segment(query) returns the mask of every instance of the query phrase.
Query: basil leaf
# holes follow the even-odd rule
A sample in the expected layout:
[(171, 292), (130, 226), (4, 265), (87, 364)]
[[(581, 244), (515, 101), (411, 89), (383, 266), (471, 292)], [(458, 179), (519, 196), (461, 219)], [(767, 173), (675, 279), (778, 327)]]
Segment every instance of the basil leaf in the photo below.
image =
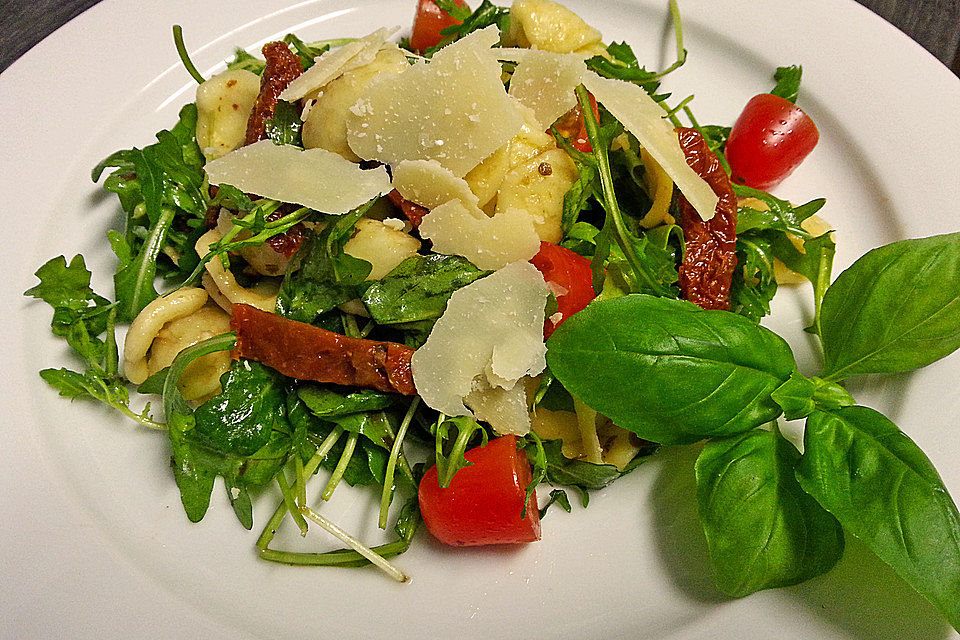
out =
[(797, 368), (790, 346), (777, 335), (743, 317), (725, 311), (705, 311), (688, 302), (641, 295), (628, 296), (595, 302), (563, 323), (548, 341), (547, 365), (564, 387), (592, 408), (644, 439), (665, 444), (691, 443), (708, 437), (740, 433), (774, 420), (782, 411), (769, 395)]
[(709, 441), (696, 461), (697, 497), (700, 514), (719, 590), (730, 597), (742, 597), (764, 589), (793, 585), (829, 571), (840, 558), (844, 545), (843, 532), (838, 522), (801, 489), (794, 475), (794, 470), (801, 457), (797, 449), (776, 431), (757, 429), (741, 435)]
[(960, 232), (926, 238), (900, 241), (870, 251), (837, 277), (824, 296), (820, 322), (825, 364), (824, 378), (835, 380), (858, 374), (903, 372), (928, 365), (960, 348)]
[(775, 390), (771, 395), (772, 399), (784, 409), (785, 419), (792, 420), (805, 417), (818, 408), (825, 409), (835, 409), (856, 404), (854, 398), (842, 387), (835, 383), (828, 382), (816, 377), (812, 378), (807, 378), (795, 371), (786, 382)]
[(438, 318), (446, 308), (447, 301), (453, 292), (491, 273), (479, 269), (463, 257), (451, 255), (417, 255), (407, 258), (381, 280), (372, 284), (363, 295), (362, 300), (377, 324), (392, 324), (421, 321)]
[(953, 627), (960, 629), (960, 515), (937, 472), (922, 451), (885, 416), (869, 408), (856, 406), (832, 411), (817, 411), (808, 418), (802, 460), (797, 470), (797, 477), (802, 487), (840, 521), (846, 531), (861, 539), (915, 589), (938, 607)]

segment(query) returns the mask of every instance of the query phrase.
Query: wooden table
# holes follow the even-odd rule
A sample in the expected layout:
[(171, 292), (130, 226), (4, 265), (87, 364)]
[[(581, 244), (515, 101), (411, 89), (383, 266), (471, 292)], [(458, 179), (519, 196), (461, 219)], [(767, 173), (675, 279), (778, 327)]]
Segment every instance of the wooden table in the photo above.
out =
[[(960, 76), (960, 0), (856, 0), (893, 24), (928, 50)], [(98, 2), (100, 0), (0, 0), (0, 71), (5, 69), (34, 45), (64, 23)]]

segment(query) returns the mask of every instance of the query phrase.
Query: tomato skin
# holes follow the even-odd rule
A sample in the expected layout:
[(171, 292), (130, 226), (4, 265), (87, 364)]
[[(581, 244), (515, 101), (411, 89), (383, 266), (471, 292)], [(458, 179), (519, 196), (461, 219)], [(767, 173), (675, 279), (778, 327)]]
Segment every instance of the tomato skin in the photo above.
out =
[(725, 155), (731, 167), (732, 178), (735, 182), (763, 190), (768, 190), (778, 184), (789, 175), (815, 147), (819, 139), (819, 133), (815, 124), (799, 107), (781, 97), (770, 94), (759, 94), (750, 100), (732, 128), (725, 149)]
[(585, 308), (595, 297), (593, 286), (593, 276), (590, 260), (568, 249), (552, 243), (541, 242), (540, 250), (530, 261), (543, 275), (546, 281), (566, 291), (557, 295), (559, 319), (553, 317), (545, 319), (544, 336), (549, 337), (558, 326), (569, 317)]
[[(559, 120), (555, 125), (558, 130), (564, 137), (568, 139), (574, 148), (583, 153), (592, 153), (592, 147), (590, 144), (583, 116), (583, 112), (579, 104), (578, 104)], [(593, 95), (588, 93), (595, 118), (599, 121), (599, 111), (596, 99)], [(547, 133), (551, 133), (548, 129)]]
[(485, 447), (477, 447), (466, 452), (464, 457), (473, 464), (456, 472), (448, 488), (440, 489), (436, 465), (431, 467), (422, 478), (419, 488), (419, 502), (424, 523), (433, 536), (442, 543), (454, 546), (478, 546), (482, 545), (532, 542), (540, 539), (540, 524), (535, 491), (527, 503), (525, 518), (520, 517), (526, 493), (526, 488), (532, 480), (531, 468), (524, 452), (517, 449), (517, 436), (509, 435), (491, 440)]
[[(419, 0), (417, 11), (414, 21), (410, 44), (413, 49), (421, 53), (425, 50), (438, 44), (442, 37), (441, 30), (450, 26), (461, 24), (461, 20), (454, 18), (437, 6), (433, 0)], [(463, 6), (465, 0), (454, 0), (458, 6)]]

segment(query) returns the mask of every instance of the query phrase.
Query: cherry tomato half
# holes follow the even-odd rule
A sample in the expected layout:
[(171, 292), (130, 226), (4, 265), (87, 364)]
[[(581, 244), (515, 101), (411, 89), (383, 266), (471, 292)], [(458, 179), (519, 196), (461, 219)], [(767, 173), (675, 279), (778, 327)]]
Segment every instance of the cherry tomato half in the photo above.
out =
[(590, 260), (566, 248), (547, 242), (541, 242), (540, 250), (530, 261), (543, 275), (545, 280), (554, 286), (558, 306), (557, 315), (545, 319), (544, 336), (549, 337), (558, 326), (569, 317), (585, 308), (595, 297), (592, 282), (593, 277)]
[(749, 101), (733, 127), (726, 144), (725, 155), (731, 166), (732, 178), (735, 182), (759, 189), (768, 190), (778, 184), (791, 173), (815, 147), (819, 138), (819, 133), (813, 121), (799, 108), (787, 100), (771, 94), (759, 94)]
[(535, 491), (527, 503), (525, 517), (521, 519), (527, 487), (533, 478), (525, 452), (517, 450), (517, 436), (509, 435), (492, 440), (485, 446), (472, 449), (466, 452), (464, 457), (473, 464), (456, 472), (448, 488), (440, 489), (436, 466), (431, 467), (424, 476), (419, 487), (419, 502), (424, 523), (433, 536), (442, 543), (455, 546), (475, 546), (493, 544), (533, 542), (540, 539), (540, 524)]
[[(421, 52), (438, 44), (442, 37), (441, 30), (450, 26), (461, 24), (461, 20), (456, 19), (438, 7), (433, 0), (420, 0), (414, 22), (412, 34), (410, 40), (410, 46), (415, 50)], [(454, 0), (458, 6), (464, 6), (464, 0)]]

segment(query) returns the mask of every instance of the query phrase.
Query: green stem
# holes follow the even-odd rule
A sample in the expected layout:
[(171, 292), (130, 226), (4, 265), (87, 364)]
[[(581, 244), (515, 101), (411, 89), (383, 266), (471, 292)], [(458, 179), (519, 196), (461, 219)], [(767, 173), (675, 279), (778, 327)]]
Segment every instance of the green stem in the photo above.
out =
[(320, 497), (325, 501), (329, 500), (342, 478), (349, 462), (354, 452), (358, 439), (358, 434), (351, 432), (345, 444), (344, 449), (339, 461), (324, 490)]
[(672, 72), (684, 64), (687, 56), (687, 52), (684, 46), (682, 23), (678, 5), (676, 0), (669, 0), (669, 7), (671, 18), (674, 28), (676, 41), (677, 59), (671, 66), (655, 75), (654, 78), (660, 78)]
[(615, 237), (629, 264), (637, 277), (659, 295), (667, 295), (667, 290), (649, 272), (636, 252), (634, 246), (628, 240), (629, 232), (618, 205), (614, 188), (607, 147), (603, 144), (600, 137), (598, 124), (593, 114), (588, 92), (581, 84), (575, 90), (583, 112), (586, 131), (597, 161), (604, 201), (604, 207), (612, 220), (616, 231)]
[[(273, 514), (256, 542), (256, 546), (261, 553), (265, 552), (268, 547), (288, 510), (286, 502), (282, 499), (277, 506)], [(304, 467), (305, 476), (312, 476), (317, 470), (325, 457), (336, 443), (343, 432), (342, 428), (337, 426), (328, 434), (311, 459)]]
[(188, 73), (201, 85), (205, 80), (193, 63), (190, 58), (183, 40), (182, 27), (179, 25), (173, 25), (173, 33), (176, 49), (181, 60)]
[(304, 518), (296, 504), (294, 496), (288, 484), (284, 471), (281, 469), (277, 474), (276, 479), (283, 497), (284, 504), (300, 530), (301, 536), (305, 537), (308, 529), (307, 524)]
[(328, 519), (305, 506), (302, 510), (304, 515), (319, 525), (329, 533), (343, 542), (352, 549), (398, 582), (409, 582), (410, 578), (380, 555), (360, 542), (357, 538), (349, 534)]
[(381, 500), (378, 524), (381, 529), (385, 529), (387, 525), (387, 519), (390, 505), (392, 501), (394, 488), (394, 479), (398, 460), (402, 453), (402, 443), (420, 401), (419, 396), (415, 396), (408, 409), (400, 425), (392, 446), (385, 472), (385, 476)]

